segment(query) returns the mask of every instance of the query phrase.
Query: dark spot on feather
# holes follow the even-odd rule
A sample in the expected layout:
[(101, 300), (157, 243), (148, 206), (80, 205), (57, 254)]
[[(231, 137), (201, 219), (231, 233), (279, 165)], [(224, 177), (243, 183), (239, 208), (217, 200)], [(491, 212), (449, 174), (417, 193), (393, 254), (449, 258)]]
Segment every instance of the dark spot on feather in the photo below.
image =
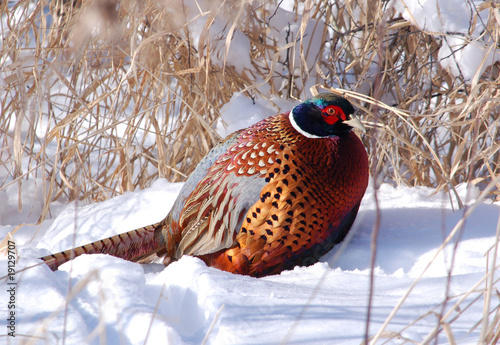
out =
[(292, 250), (292, 247), (289, 245), (286, 246), (286, 247), (288, 250)]
[(257, 218), (257, 213), (255, 212), (252, 213), (253, 218)]
[(256, 212), (260, 214), (261, 210), (260, 208), (256, 208)]
[(248, 223), (251, 223), (251, 220), (248, 216), (247, 219), (246, 219)]
[(279, 165), (280, 164), (282, 163), (281, 159), (277, 158), (276, 161)]
[(292, 162), (297, 168), (298, 165), (296, 161), (294, 160), (292, 160)]
[(301, 214), (300, 212), (300, 216), (305, 218), (306, 216), (306, 215), (303, 211)]
[(247, 229), (244, 227), (241, 228), (241, 233), (247, 233)]
[(281, 194), (283, 191), (284, 190), (280, 187), (278, 187), (276, 188), (277, 192)]
[(294, 236), (300, 239), (301, 238), (301, 234), (297, 233), (295, 234), (294, 235)]
[(290, 156), (288, 154), (284, 154), (284, 158), (287, 160), (289, 160)]
[(278, 193), (277, 192), (274, 196), (275, 199), (279, 200), (280, 198), (280, 194)]
[(270, 220), (268, 220), (265, 222), (269, 225), (272, 225), (274, 223)]
[(289, 184), (287, 179), (283, 179), (282, 181), (284, 185), (288, 186), (288, 184)]
[(281, 144), (280, 144), (279, 148), (280, 146), (280, 150), (284, 150), (285, 146)]
[(278, 203), (276, 202), (272, 202), (272, 204), (271, 205), (276, 208), (278, 208)]
[(278, 216), (274, 214), (270, 217), (274, 220), (277, 221), (278, 220)]
[(318, 221), (314, 220), (312, 223), (316, 225), (319, 225)]
[(229, 261), (232, 262), (232, 256), (229, 255), (227, 256)]
[(270, 172), (269, 175), (270, 178), (274, 178), (275, 174), (272, 172)]
[(297, 173), (301, 176), (303, 176), (303, 174), (301, 170), (300, 169), (296, 169)]
[(290, 231), (290, 226), (289, 225), (285, 225), (284, 227), (283, 225), (283, 229), (288, 232)]
[(296, 240), (294, 240), (293, 243), (297, 245), (300, 243)]
[(252, 236), (256, 233), (252, 230), (249, 231), (250, 235), (252, 235)]
[(274, 171), (275, 173), (279, 173), (280, 171), (280, 169), (279, 168), (275, 168)]
[(298, 186), (297, 187), (297, 191), (302, 194), (303, 192), (302, 188)]
[(303, 202), (299, 202), (298, 205), (302, 208), (306, 207), (305, 206)]
[(273, 234), (272, 230), (268, 229), (265, 230), (268, 235), (272, 236)]
[(287, 218), (286, 217), (285, 222), (291, 223), (292, 222), (292, 218)]
[(289, 165), (285, 164), (283, 169), (283, 173), (286, 174), (290, 171), (290, 169)]
[(305, 228), (303, 227), (299, 227), (298, 230), (304, 233), (306, 232)]
[(264, 235), (262, 235), (259, 237), (265, 241), (267, 241), (267, 237)]
[(293, 191), (289, 194), (293, 197), (296, 198), (297, 196), (297, 194)]
[(305, 220), (302, 220), (298, 223), (305, 225), (307, 224)]
[(271, 196), (271, 193), (269, 192), (267, 192), (263, 194), (261, 198), (261, 202), (263, 202), (264, 203), (267, 198)]
[(286, 199), (286, 203), (290, 205), (290, 206), (294, 204), (293, 203), (290, 199)]
[(269, 183), (271, 179), (268, 177), (266, 177), (265, 180), (265, 182)]
[(291, 176), (294, 181), (297, 181), (298, 180), (296, 175), (294, 174), (291, 175)]
[(293, 213), (293, 211), (289, 211), (286, 213), (290, 216), (293, 216), (294, 211)]

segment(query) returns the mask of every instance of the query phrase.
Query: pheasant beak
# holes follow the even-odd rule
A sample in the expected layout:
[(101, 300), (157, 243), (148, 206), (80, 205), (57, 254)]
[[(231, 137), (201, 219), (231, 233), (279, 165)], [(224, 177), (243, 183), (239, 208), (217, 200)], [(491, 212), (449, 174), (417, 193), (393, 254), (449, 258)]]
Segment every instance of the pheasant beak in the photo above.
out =
[(354, 128), (356, 128), (360, 130), (364, 133), (366, 133), (366, 129), (358, 118), (351, 114), (350, 117), (350, 119), (346, 121), (343, 121), (343, 123), (348, 125)]

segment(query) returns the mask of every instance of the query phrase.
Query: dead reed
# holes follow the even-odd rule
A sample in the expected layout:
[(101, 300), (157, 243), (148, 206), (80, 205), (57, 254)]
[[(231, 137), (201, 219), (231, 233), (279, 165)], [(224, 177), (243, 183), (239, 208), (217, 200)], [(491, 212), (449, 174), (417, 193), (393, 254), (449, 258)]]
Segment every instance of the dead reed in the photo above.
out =
[[(465, 182), (484, 187), (499, 171), (499, 65), (490, 66), (471, 83), (453, 75), (439, 64), (437, 52), (443, 41), (443, 35), (425, 33), (376, 0), (364, 6), (354, 1), (331, 4), (326, 1), (296, 5), (297, 29), (290, 28), (285, 40), (277, 34), (282, 28), (274, 26), (272, 6), (257, 2), (232, 2), (214, 5), (195, 15), (179, 1), (166, 8), (154, 0), (142, 3), (109, 1), (60, 1), (31, 3), (22, 1), (2, 8), (4, 23), (0, 62), (2, 72), (0, 134), (1, 145), (0, 162), (8, 173), (0, 188), (15, 182), (22, 189), (22, 181), (34, 176), (43, 176), (45, 205), (63, 196), (67, 199), (103, 200), (123, 191), (146, 187), (158, 175), (174, 181), (183, 180), (208, 150), (219, 140), (213, 129), (221, 108), (235, 92), (243, 91), (250, 97), (263, 97), (261, 90), (283, 97), (305, 98), (309, 96), (308, 86), (318, 84), (354, 91), (371, 97), (383, 103), (372, 103), (368, 98), (354, 97), (368, 126), (376, 129), (376, 150), (367, 144), (368, 151), (379, 153), (372, 171), (382, 181), (399, 184), (428, 186), (448, 190)], [(236, 43), (230, 40), (236, 32), (249, 41), (249, 64), (241, 66), (225, 57)], [(492, 13), (488, 24), (489, 36), (482, 39), (490, 44), (498, 44), (498, 23)], [(314, 42), (307, 39), (306, 24), (314, 25)], [(192, 36), (194, 24), (203, 26), (196, 41)], [(221, 27), (210, 31), (213, 23)], [(498, 196), (498, 186), (492, 193)]]

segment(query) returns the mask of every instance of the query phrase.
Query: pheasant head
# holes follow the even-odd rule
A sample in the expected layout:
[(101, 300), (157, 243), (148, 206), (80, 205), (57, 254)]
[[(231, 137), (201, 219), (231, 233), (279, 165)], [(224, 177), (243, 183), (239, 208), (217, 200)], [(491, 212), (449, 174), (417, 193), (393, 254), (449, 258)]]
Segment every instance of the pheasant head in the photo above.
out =
[(290, 121), (293, 127), (301, 134), (309, 138), (320, 138), (336, 136), (340, 136), (349, 133), (354, 127), (364, 132), (366, 131), (361, 122), (353, 115), (355, 110), (351, 103), (344, 98), (330, 93), (326, 94), (320, 94), (294, 107), (290, 114)]

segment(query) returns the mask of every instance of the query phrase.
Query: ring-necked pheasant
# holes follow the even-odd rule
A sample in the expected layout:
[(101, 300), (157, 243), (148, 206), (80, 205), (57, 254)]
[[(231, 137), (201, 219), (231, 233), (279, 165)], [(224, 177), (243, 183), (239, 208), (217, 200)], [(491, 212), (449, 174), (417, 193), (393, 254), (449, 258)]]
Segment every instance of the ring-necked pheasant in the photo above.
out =
[(275, 274), (298, 265), (311, 265), (344, 238), (353, 223), (368, 183), (368, 164), (367, 153), (358, 137), (351, 131), (353, 127), (364, 130), (362, 124), (352, 116), (354, 109), (346, 99), (332, 94), (321, 94), (298, 105), (290, 112), (274, 115), (229, 136), (207, 154), (187, 180), (168, 216), (161, 222), (73, 249), (41, 258), (54, 270), (61, 264), (81, 254), (105, 253), (133, 261), (146, 262), (156, 256), (163, 257), (165, 265), (185, 254), (200, 257), (210, 266), (235, 273), (259, 276)]

